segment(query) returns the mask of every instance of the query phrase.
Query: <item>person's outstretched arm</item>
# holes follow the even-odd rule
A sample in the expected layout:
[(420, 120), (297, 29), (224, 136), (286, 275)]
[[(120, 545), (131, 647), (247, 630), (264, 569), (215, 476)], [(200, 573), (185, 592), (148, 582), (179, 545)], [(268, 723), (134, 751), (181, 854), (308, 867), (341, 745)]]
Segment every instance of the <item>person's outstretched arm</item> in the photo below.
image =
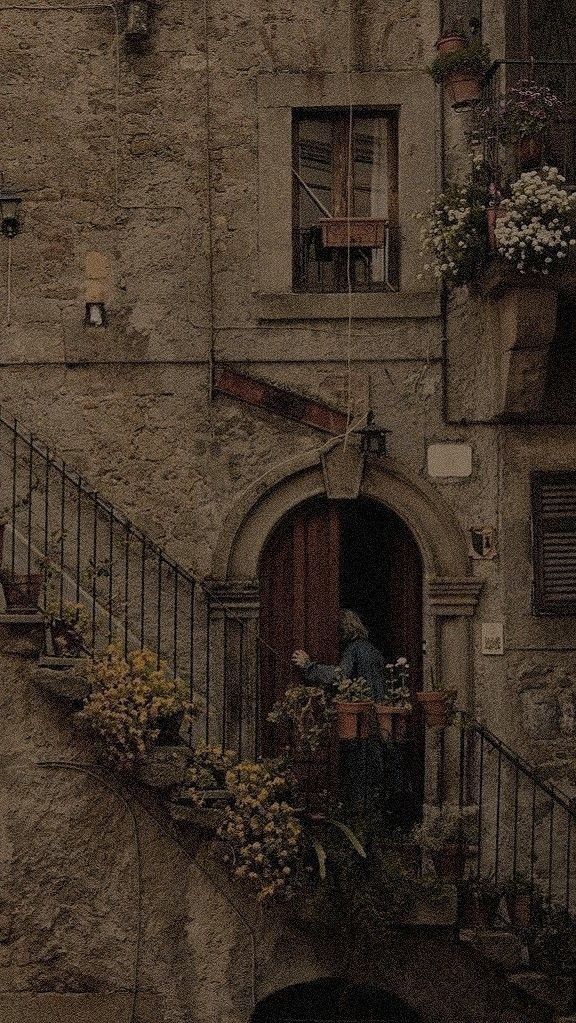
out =
[(346, 677), (354, 677), (355, 660), (353, 651), (348, 647), (343, 654), (340, 665), (332, 665), (320, 664), (312, 660), (306, 652), (301, 650), (295, 651), (292, 658), (293, 662), (302, 670), (306, 682), (312, 685), (329, 686), (334, 685), (339, 675)]

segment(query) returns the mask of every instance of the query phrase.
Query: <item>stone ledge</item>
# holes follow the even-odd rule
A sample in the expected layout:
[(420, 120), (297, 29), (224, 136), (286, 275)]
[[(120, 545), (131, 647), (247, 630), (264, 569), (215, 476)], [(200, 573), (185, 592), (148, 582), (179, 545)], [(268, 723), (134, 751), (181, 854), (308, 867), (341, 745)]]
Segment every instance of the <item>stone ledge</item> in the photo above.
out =
[(501, 930), (467, 929), (460, 931), (459, 937), (461, 942), (468, 945), (489, 961), (501, 967), (508, 972), (525, 969), (529, 964), (528, 950), (515, 933)]
[(209, 807), (200, 807), (195, 805), (178, 803), (173, 803), (170, 809), (170, 815), (175, 824), (189, 825), (205, 831), (215, 831), (225, 819), (225, 810)]

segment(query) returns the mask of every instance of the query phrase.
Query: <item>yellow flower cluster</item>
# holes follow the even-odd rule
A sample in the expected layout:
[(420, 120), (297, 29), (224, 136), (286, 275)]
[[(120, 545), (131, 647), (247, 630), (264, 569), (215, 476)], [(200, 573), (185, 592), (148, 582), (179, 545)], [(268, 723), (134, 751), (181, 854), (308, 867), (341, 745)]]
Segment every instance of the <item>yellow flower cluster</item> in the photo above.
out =
[(169, 677), (165, 663), (158, 667), (156, 654), (149, 650), (130, 652), (125, 657), (117, 646), (111, 645), (103, 656), (95, 661), (89, 670), (91, 692), (79, 716), (105, 743), (111, 760), (125, 769), (145, 759), (151, 746), (158, 737), (162, 718), (181, 712), (190, 717), (195, 709), (186, 697), (185, 687), (181, 680)]
[(211, 746), (201, 744), (194, 749), (185, 775), (184, 784), (188, 797), (197, 805), (202, 806), (205, 802), (205, 793), (211, 790), (225, 789), (227, 772), (238, 763), (238, 755), (232, 750), (223, 750), (221, 746)]
[(300, 884), (299, 871), (302, 859), (302, 828), (293, 805), (288, 800), (290, 796), (291, 780), (278, 761), (261, 762), (244, 762), (229, 770), (226, 776), (226, 785), (233, 797), (233, 805), (228, 808), (225, 820), (217, 833), (228, 849), (227, 859), (235, 876), (249, 881), (256, 888), (258, 900), (264, 901), (275, 896), (291, 897)]

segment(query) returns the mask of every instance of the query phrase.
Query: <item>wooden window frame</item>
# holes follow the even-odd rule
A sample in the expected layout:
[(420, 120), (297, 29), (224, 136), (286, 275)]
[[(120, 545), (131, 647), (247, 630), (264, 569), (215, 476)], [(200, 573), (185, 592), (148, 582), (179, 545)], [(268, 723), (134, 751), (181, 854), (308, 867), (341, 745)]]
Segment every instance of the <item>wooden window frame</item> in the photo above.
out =
[[(352, 167), (352, 204), (348, 192), (348, 175), (350, 116), (349, 107), (335, 108), (299, 108), (293, 110), (292, 123), (292, 141), (293, 167), (297, 168), (299, 160), (299, 123), (305, 116), (315, 116), (331, 122), (334, 126), (332, 145), (332, 204), (333, 216), (340, 218), (354, 216), (353, 201), (355, 187), (354, 178), (354, 167)], [(353, 122), (360, 118), (386, 118), (388, 126), (388, 147), (387, 158), (388, 180), (388, 213), (387, 220), (392, 240), (390, 244), (390, 287), (384, 280), (379, 287), (353, 288), (356, 294), (379, 293), (398, 290), (400, 250), (399, 239), (399, 165), (398, 108), (389, 106), (373, 107), (358, 106), (352, 109)], [(292, 289), (295, 293), (308, 294), (317, 292), (298, 286), (299, 268), (300, 184), (294, 175), (292, 194), (292, 221), (293, 265)], [(347, 263), (346, 251), (342, 250), (333, 255), (335, 276), (340, 285), (334, 293), (340, 294), (346, 291)]]
[[(543, 543), (546, 532), (542, 510), (542, 488), (544, 483), (564, 484), (568, 482), (573, 484), (576, 492), (576, 470), (559, 470), (557, 471), (538, 471), (531, 474), (531, 509), (533, 588), (532, 601), (534, 614), (542, 616), (576, 616), (576, 597), (572, 600), (551, 600), (546, 591), (544, 576), (544, 552)], [(576, 517), (558, 516), (558, 520), (574, 523), (574, 530), (576, 534)], [(574, 588), (576, 593), (576, 571)]]
[(422, 131), (422, 124), (435, 125), (437, 117), (436, 97), (428, 75), (423, 71), (366, 72), (314, 74), (263, 74), (258, 77), (258, 156), (259, 172), (258, 227), (259, 283), (257, 295), (257, 316), (263, 321), (348, 319), (349, 303), (346, 293), (294, 292), (293, 285), (292, 201), (293, 191), (293, 143), (292, 122), (294, 110), (347, 108), (351, 99), (354, 109), (398, 109), (399, 196), (402, 265), (398, 291), (354, 292), (353, 315), (362, 319), (427, 319), (441, 315), (439, 291), (431, 278), (422, 278), (420, 227), (413, 214), (428, 207), (430, 194), (435, 190), (437, 153), (435, 131)]

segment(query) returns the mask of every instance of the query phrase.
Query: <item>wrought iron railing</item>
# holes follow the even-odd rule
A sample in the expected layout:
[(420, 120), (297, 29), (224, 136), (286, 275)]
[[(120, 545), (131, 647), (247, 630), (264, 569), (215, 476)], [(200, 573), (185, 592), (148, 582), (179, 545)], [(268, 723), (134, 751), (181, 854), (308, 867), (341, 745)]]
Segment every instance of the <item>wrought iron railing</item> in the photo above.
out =
[[(67, 602), (84, 604), (89, 620), (89, 646), (99, 652), (113, 639), (125, 650), (147, 647), (185, 681), (202, 709), (192, 737), (237, 749), (242, 757), (262, 751), (263, 724), (258, 680), (261, 644), (256, 617), (230, 605), (170, 556), (55, 454), (23, 430), (16, 421), (0, 416), (0, 465), (7, 522), (4, 536), (3, 571), (16, 574), (41, 573), (40, 606), (59, 614)], [(459, 734), (460, 745), (458, 795), (454, 798), (454, 754), (446, 755), (450, 733), (438, 732), (438, 803), (456, 802), (475, 811), (472, 840), (477, 875), (493, 875), (496, 881), (525, 876), (533, 889), (540, 888), (546, 900), (576, 912), (576, 804), (481, 724), (462, 716)], [(378, 811), (383, 779), (372, 778), (360, 751), (354, 771), (355, 785), (348, 795), (370, 813)], [(301, 765), (303, 776), (310, 779), (313, 790), (330, 788), (343, 765), (341, 756), (326, 755), (322, 761)], [(286, 677), (287, 666), (276, 664), (279, 679)], [(280, 655), (266, 648), (275, 661)], [(407, 816), (414, 820), (414, 807)]]
[(3, 480), (0, 501), (6, 522), (2, 563), (4, 579), (14, 577), (27, 589), (24, 579), (40, 574), (39, 607), (57, 616), (70, 604), (82, 604), (88, 616), (86, 648), (97, 653), (114, 641), (124, 651), (146, 647), (188, 684), (191, 693), (202, 709), (194, 730), (208, 742), (223, 742), (237, 747), (241, 754), (256, 745), (259, 728), (256, 703), (257, 639), (254, 623), (230, 611), (210, 590), (100, 494), (97, 489), (37, 439), (25, 432), (17, 421), (0, 414), (0, 470)]
[[(484, 726), (462, 714), (458, 724), (460, 745), (458, 799), (461, 812), (467, 807), (473, 811), (463, 829), (462, 837), (472, 855), (472, 872), (479, 877), (492, 877), (495, 884), (522, 880), (534, 894), (538, 893), (546, 904), (560, 906), (572, 913), (576, 913), (576, 803), (556, 786), (541, 776), (536, 768), (516, 753)], [(448, 760), (445, 753), (448, 737), (443, 735), (439, 744), (442, 781), (439, 804), (441, 810), (451, 784), (445, 773)]]
[(386, 223), (384, 244), (376, 248), (350, 247), (350, 259), (345, 248), (334, 248), (323, 245), (321, 227), (315, 226), (299, 231), (295, 240), (296, 251), (295, 262), (295, 288), (300, 291), (325, 293), (346, 292), (350, 286), (353, 291), (362, 292), (399, 290), (399, 230)]
[(533, 166), (546, 165), (556, 166), (565, 177), (569, 185), (576, 186), (576, 61), (567, 61), (506, 59), (494, 61), (485, 79), (484, 96), (485, 103), (490, 107), (490, 129), (485, 142), (485, 160), (492, 169), (494, 181), (498, 187), (505, 186), (509, 179), (516, 176), (522, 168), (517, 149), (510, 143), (503, 144), (500, 128), (500, 103), (511, 89), (522, 82), (548, 87), (562, 104), (562, 109), (557, 118), (551, 118), (548, 128), (540, 137), (542, 143), (540, 152), (535, 154)]

